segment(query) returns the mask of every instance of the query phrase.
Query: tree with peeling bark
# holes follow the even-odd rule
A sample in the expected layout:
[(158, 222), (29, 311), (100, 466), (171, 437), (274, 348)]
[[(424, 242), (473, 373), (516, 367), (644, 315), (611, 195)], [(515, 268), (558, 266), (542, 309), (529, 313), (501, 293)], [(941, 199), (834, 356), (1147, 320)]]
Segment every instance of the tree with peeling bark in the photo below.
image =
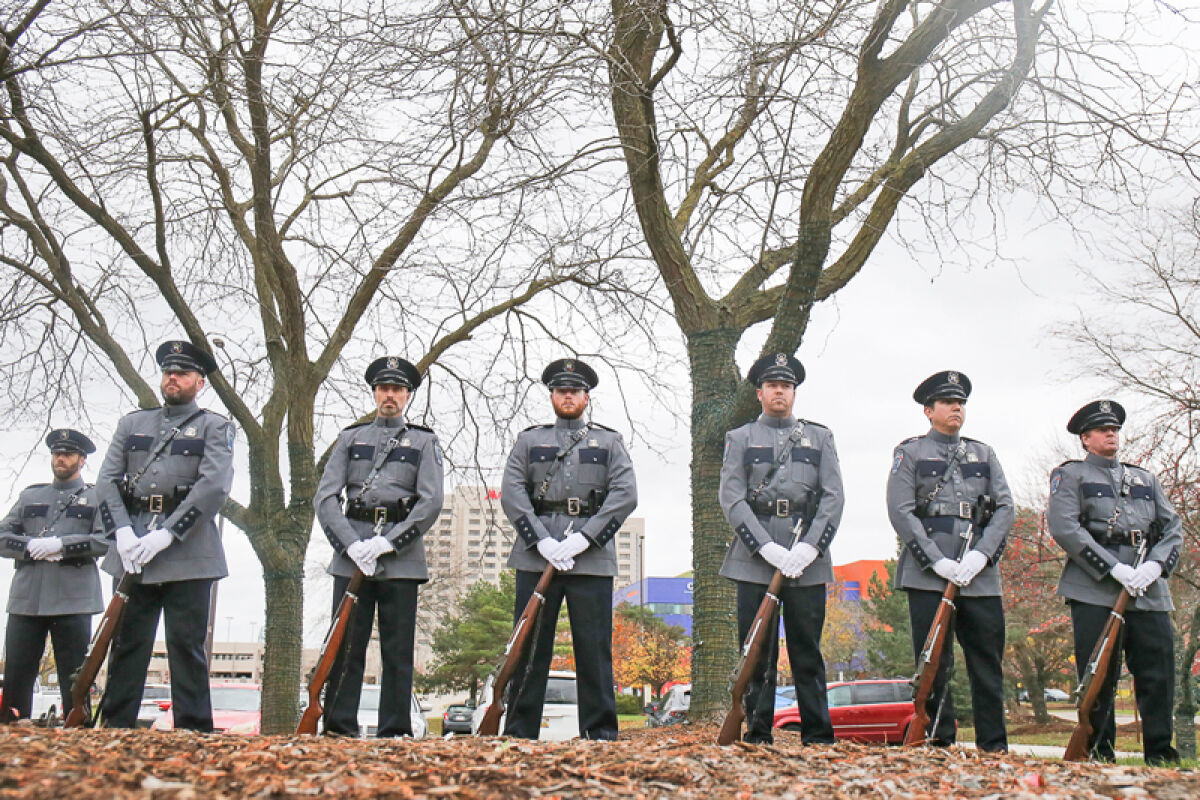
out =
[(739, 345), (753, 327), (766, 328), (759, 354), (797, 352), (815, 304), (831, 297), (862, 272), (876, 246), (898, 219), (915, 217), (932, 239), (953, 240), (957, 220), (973, 202), (983, 207), (994, 192), (1017, 188), (1045, 192), (1059, 209), (1094, 203), (1098, 186), (1116, 185), (1136, 194), (1139, 188), (1123, 170), (1147, 143), (1170, 150), (1178, 108), (1158, 72), (1141, 68), (1127, 29), (1139, 24), (1136, 14), (1107, 16), (1046, 1), (950, 0), (933, 3), (843, 0), (727, 3), (611, 0), (612, 33), (606, 49), (611, 107), (627, 166), (629, 189), (645, 243), (669, 296), (674, 316), (685, 338), (691, 379), (693, 569), (696, 578), (692, 708), (694, 717), (714, 719), (728, 704), (728, 678), (736, 659), (733, 585), (717, 576), (730, 535), (716, 498), (724, 432), (754, 417), (758, 405), (734, 358)]
[(563, 332), (539, 317), (560, 297), (593, 287), (619, 305), (611, 238), (575, 196), (592, 161), (567, 77), (576, 75), (572, 55), (544, 33), (559, 26), (555, 4), (529, 2), (409, 4), (245, 0), (179, 5), (147, 0), (54, 3), (38, 0), (0, 10), (0, 264), (6, 279), (0, 312), (6, 404), (14, 423), (45, 419), (56, 410), (79, 415), (88, 396), (118, 390), (144, 408), (158, 405), (148, 350), (164, 337), (181, 335), (215, 354), (220, 368), (209, 381), (247, 446), (248, 491), (221, 512), (248, 537), (261, 564), (266, 590), (263, 732), (294, 730), (301, 668), (303, 563), (314, 519), (311, 501), (320, 474), (318, 444), (367, 408), (360, 375), (367, 360), (384, 352), (405, 354), (448, 395), (470, 398), (441, 412), (434, 421), (451, 453), (471, 451), (477, 418), (499, 403), (508, 417), (528, 387), (525, 348)]

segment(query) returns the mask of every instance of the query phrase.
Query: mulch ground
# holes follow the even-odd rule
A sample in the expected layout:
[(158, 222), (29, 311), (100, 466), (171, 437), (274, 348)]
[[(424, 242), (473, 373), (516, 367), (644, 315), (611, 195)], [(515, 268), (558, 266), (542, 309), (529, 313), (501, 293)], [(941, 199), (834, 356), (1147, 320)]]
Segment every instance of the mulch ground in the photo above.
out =
[(932, 750), (846, 744), (804, 748), (796, 734), (780, 733), (774, 746), (716, 746), (714, 726), (688, 726), (624, 733), (618, 743), (580, 742), (545, 743), (471, 738), (383, 741), (294, 737), (244, 737), (173, 732), (0, 728), (0, 798), (66, 798), (70, 800), (123, 797), (181, 800), (204, 797), (249, 798), (335, 797), (342, 798), (602, 798), (894, 798), (1086, 798), (1153, 797), (1168, 800), (1200, 797), (1200, 774), (1187, 771), (1066, 763), (1009, 756), (985, 756), (962, 750)]

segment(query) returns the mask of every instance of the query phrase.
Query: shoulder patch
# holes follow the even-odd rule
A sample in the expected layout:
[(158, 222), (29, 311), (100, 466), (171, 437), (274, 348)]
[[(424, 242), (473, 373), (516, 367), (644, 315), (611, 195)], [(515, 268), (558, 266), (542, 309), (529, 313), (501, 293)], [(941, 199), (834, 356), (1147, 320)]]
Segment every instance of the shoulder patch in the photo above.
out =
[(423, 431), (432, 434), (435, 432), (429, 427), (413, 423), (409, 423), (407, 428)]

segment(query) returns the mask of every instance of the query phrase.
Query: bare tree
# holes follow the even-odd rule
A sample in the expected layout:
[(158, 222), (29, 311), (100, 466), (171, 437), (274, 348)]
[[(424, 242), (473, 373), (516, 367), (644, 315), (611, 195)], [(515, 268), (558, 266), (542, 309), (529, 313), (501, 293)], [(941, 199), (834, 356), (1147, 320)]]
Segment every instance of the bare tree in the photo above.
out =
[[(411, 4), (243, 0), (182, 5), (161, 0), (36, 1), (0, 11), (0, 148), (0, 258), (7, 280), (0, 298), (0, 341), (7, 407), (15, 420), (42, 419), (51, 409), (85, 405), (84, 392), (114, 386), (144, 407), (158, 405), (147, 348), (168, 335), (182, 335), (215, 353), (221, 369), (209, 381), (248, 443), (249, 498), (229, 501), (223, 513), (247, 535), (263, 567), (266, 595), (263, 731), (284, 732), (295, 726), (301, 653), (303, 559), (314, 521), (311, 500), (320, 474), (316, 446), (324, 422), (365, 411), (360, 374), (368, 353), (403, 352), (433, 376), (433, 398), (490, 386), (481, 403), (512, 406), (524, 384), (491, 385), (491, 378), (522, 363), (529, 341), (506, 343), (514, 329), (551, 338), (557, 300), (589, 287), (615, 306), (622, 253), (577, 195), (596, 159), (588, 118), (571, 89), (575, 55), (544, 32), (559, 25), (557, 4), (529, 0)], [(471, 451), (469, 411), (437, 418), (453, 454)]]
[(1124, 444), (1121, 456), (1154, 470), (1183, 521), (1184, 547), (1171, 581), (1176, 610), (1173, 614), (1176, 634), (1176, 738), (1182, 756), (1195, 759), (1196, 683), (1191, 670), (1200, 651), (1200, 460), (1197, 449), (1200, 438), (1200, 368), (1195, 361), (1200, 344), (1200, 206), (1194, 201), (1190, 208), (1148, 211), (1117, 231), (1111, 250), (1122, 277), (1099, 276), (1091, 283), (1097, 307), (1111, 310), (1111, 314), (1081, 315), (1073, 327), (1059, 332), (1068, 338), (1088, 370), (1110, 381), (1112, 391), (1133, 393), (1147, 403), (1147, 416), (1130, 421), (1136, 434)]
[(717, 576), (729, 535), (716, 499), (724, 432), (756, 414), (755, 398), (733, 358), (748, 330), (765, 328), (760, 353), (797, 351), (815, 304), (834, 295), (859, 274), (890, 227), (906, 242), (954, 243), (960, 217), (983, 208), (999, 215), (1009, 189), (1044, 194), (1063, 212), (1097, 204), (1097, 186), (1119, 187), (1126, 197), (1140, 197), (1142, 170), (1128, 169), (1147, 144), (1171, 151), (1179, 99), (1128, 36), (1141, 20), (1135, 13), (1105, 15), (1028, 0), (949, 0), (933, 3), (792, 0), (778, 3), (641, 0), (612, 0), (612, 32), (607, 47), (611, 107), (625, 157), (636, 217), (686, 342), (691, 377), (693, 562), (696, 579), (692, 709), (700, 718), (722, 710), (736, 651), (733, 589)]

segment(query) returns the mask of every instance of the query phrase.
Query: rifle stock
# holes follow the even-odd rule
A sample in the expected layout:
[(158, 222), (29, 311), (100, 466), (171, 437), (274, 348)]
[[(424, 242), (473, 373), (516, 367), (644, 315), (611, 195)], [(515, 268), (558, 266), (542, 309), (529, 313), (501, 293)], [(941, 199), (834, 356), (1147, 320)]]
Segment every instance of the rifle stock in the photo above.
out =
[(318, 661), (308, 685), (309, 701), (297, 728), (297, 734), (316, 735), (318, 720), (322, 717), (321, 693), (326, 683), (349, 626), (353, 612), (358, 602), (358, 594), (365, 578), (361, 570), (356, 568), (348, 584), (326, 638)]
[(724, 720), (717, 739), (718, 744), (727, 745), (740, 739), (742, 724), (745, 718), (743, 696), (752, 675), (762, 659), (769, 636), (776, 635), (779, 603), (778, 595), (783, 585), (783, 574), (776, 570), (758, 610), (742, 648), (742, 655), (733, 681), (731, 707)]
[(494, 736), (498, 734), (500, 719), (504, 709), (504, 694), (526, 648), (545, 601), (545, 594), (555, 573), (555, 568), (548, 564), (545, 568), (535, 588), (515, 626), (505, 650), (505, 656), (492, 687), (492, 698), (485, 712), (476, 735)]
[(133, 575), (126, 573), (116, 588), (97, 629), (88, 646), (83, 663), (75, 673), (71, 688), (72, 708), (64, 720), (64, 728), (70, 728), (93, 723), (92, 716), (89, 712), (91, 688), (108, 654), (110, 644), (122, 616), (125, 605), (135, 580)]

